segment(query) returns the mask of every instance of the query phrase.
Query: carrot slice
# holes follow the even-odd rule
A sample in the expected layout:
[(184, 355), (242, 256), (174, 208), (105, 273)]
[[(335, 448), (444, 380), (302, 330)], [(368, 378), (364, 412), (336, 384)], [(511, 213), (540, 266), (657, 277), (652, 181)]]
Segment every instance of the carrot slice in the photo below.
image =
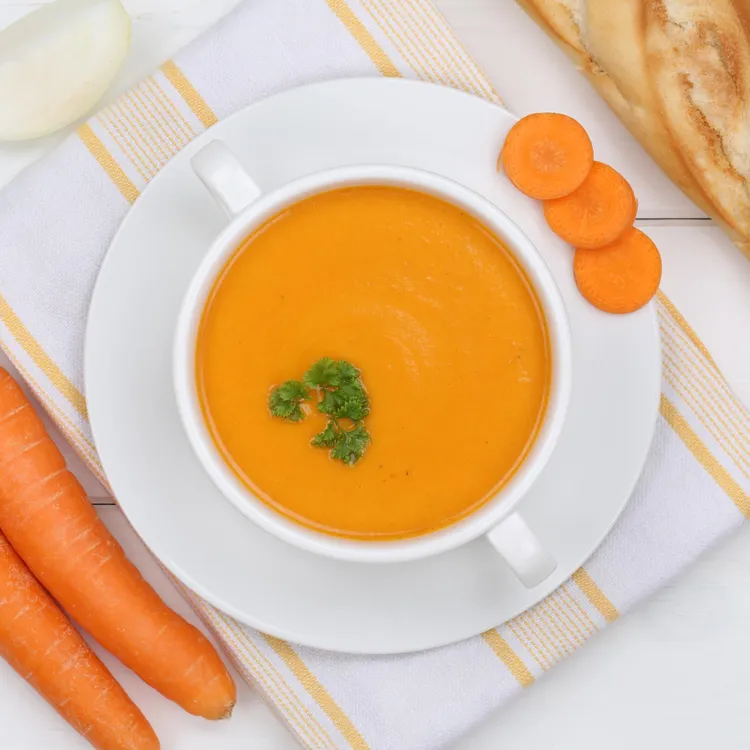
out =
[(34, 575), (75, 621), (143, 680), (190, 713), (210, 719), (228, 718), (236, 700), (236, 686), (213, 646), (203, 634), (168, 607), (127, 558), (124, 551), (98, 517), (79, 482), (66, 467), (64, 459), (22, 390), (6, 370), (0, 370), (0, 529)]
[(593, 145), (585, 129), (573, 118), (557, 113), (537, 113), (522, 118), (509, 130), (499, 159), (507, 176), (518, 189), (529, 197), (542, 200), (560, 198), (573, 192), (584, 182), (593, 165)]
[(42, 696), (76, 730), (99, 750), (159, 750), (159, 742), (153, 730), (143, 715), (14, 551), (4, 536), (0, 533), (0, 656)]
[(577, 249), (574, 258), (574, 271), (576, 282), (581, 293), (592, 305), (606, 312), (622, 314), (632, 312), (646, 305), (657, 292), (662, 275), (662, 262), (660, 254), (652, 240), (638, 229), (633, 227), (614, 243), (599, 249)]
[(637, 201), (630, 185), (615, 169), (595, 161), (589, 175), (578, 189), (565, 197), (544, 202), (544, 215), (551, 229), (565, 241), (577, 248), (596, 248), (610, 244), (623, 234), (635, 221), (637, 210)]

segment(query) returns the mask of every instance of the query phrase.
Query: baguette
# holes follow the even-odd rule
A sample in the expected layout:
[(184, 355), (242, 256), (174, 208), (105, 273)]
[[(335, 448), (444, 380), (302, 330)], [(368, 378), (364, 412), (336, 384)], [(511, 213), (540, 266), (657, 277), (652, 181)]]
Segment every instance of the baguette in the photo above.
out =
[(714, 218), (744, 252), (750, 255), (750, 0), (517, 0), (532, 18), (544, 28), (586, 76), (615, 113), (675, 183), (705, 212)]

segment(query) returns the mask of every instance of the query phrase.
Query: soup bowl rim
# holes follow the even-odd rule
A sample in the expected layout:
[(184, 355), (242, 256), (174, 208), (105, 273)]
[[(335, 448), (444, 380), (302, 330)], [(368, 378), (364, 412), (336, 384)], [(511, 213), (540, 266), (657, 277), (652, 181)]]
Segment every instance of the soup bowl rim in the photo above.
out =
[[(449, 178), (419, 169), (394, 165), (361, 165), (340, 167), (307, 175), (262, 194), (236, 214), (207, 250), (184, 295), (176, 325), (173, 344), (173, 386), (183, 429), (200, 463), (224, 497), (255, 524), (284, 541), (309, 552), (349, 562), (378, 563), (416, 560), (457, 548), (493, 531), (513, 514), (550, 459), (563, 428), (570, 400), (572, 369), (571, 334), (563, 298), (544, 259), (528, 236), (496, 205), (469, 188)], [(531, 446), (513, 475), (494, 495), (475, 510), (450, 525), (422, 535), (392, 540), (360, 539), (336, 536), (309, 528), (289, 518), (258, 498), (224, 460), (205, 421), (198, 393), (195, 364), (197, 335), (205, 305), (215, 282), (229, 260), (253, 231), (285, 208), (315, 194), (340, 188), (380, 185), (412, 189), (442, 199), (475, 217), (508, 248), (527, 276), (543, 310), (550, 344), (551, 369), (548, 399), (542, 423)]]

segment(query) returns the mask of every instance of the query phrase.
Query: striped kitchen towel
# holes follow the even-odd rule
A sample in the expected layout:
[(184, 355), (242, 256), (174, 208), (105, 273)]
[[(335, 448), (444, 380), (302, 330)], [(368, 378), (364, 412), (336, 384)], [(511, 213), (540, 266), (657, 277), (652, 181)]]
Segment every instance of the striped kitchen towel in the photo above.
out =
[[(106, 481), (92, 442), (83, 393), (82, 364), (84, 324), (92, 287), (105, 251), (128, 208), (172, 155), (217, 121), (260, 98), (292, 86), (337, 77), (377, 75), (410, 77), (450, 85), (500, 103), (499, 97), (428, 0), (247, 0), (222, 22), (82, 126), (55, 151), (15, 179), (0, 196), (0, 342), (54, 419), (96, 474)], [(426, 750), (442, 747), (494, 711), (696, 558), (702, 551), (740, 525), (750, 511), (750, 417), (728, 388), (707, 350), (666, 296), (657, 300), (663, 347), (663, 392), (653, 448), (630, 505), (610, 536), (583, 568), (543, 602), (512, 621), (471, 640), (435, 651), (390, 657), (345, 656), (299, 647), (241, 626), (191, 594), (187, 595), (245, 676), (278, 711), (303, 746), (318, 749)]]

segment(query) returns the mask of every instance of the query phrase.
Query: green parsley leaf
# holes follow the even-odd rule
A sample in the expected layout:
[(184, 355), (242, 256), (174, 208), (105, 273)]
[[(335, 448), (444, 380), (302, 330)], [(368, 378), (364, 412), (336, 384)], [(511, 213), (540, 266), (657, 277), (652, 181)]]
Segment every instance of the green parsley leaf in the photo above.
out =
[(329, 421), (326, 426), (325, 429), (313, 437), (311, 444), (316, 447), (333, 447), (337, 443), (339, 436), (335, 423), (333, 421)]
[(339, 363), (328, 357), (324, 357), (319, 360), (304, 374), (303, 381), (306, 385), (313, 388), (336, 387), (339, 385)]
[(366, 393), (363, 390), (351, 396), (345, 396), (334, 412), (334, 416), (338, 419), (349, 419), (354, 422), (358, 422), (368, 415), (370, 410), (369, 403)]
[(352, 465), (362, 458), (365, 450), (371, 439), (369, 434), (364, 425), (359, 424), (351, 430), (340, 432), (336, 443), (331, 452), (331, 457), (335, 459), (340, 460), (347, 464)]
[(343, 360), (341, 360), (337, 363), (339, 372), (340, 386), (344, 386), (352, 384), (357, 384), (361, 388), (360, 374), (356, 367), (355, 367), (348, 362)]
[(304, 420), (305, 415), (300, 405), (302, 401), (309, 400), (310, 396), (308, 390), (302, 382), (293, 380), (288, 380), (283, 383), (272, 390), (268, 400), (268, 406), (272, 416), (283, 418), (295, 422)]
[(322, 413), (334, 417), (341, 404), (341, 395), (336, 391), (325, 390), (327, 391), (323, 391), (322, 397), (317, 406), (318, 410)]
[(362, 420), (370, 412), (369, 400), (363, 386), (359, 382), (355, 385), (343, 385), (334, 390), (324, 390), (322, 397), (318, 405), (318, 410), (322, 413), (337, 419), (349, 419), (355, 422)]

